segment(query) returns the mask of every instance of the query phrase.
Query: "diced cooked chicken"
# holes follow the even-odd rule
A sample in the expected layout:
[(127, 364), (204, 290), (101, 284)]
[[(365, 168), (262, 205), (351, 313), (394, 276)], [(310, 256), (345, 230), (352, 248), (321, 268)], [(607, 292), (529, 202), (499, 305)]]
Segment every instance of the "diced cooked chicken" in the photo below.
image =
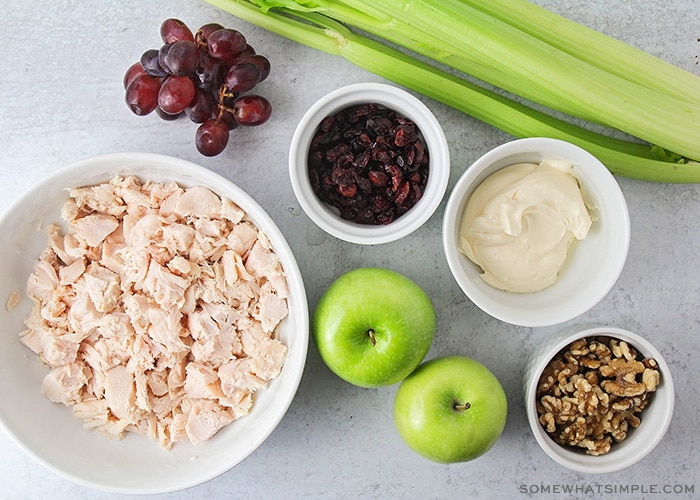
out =
[(197, 399), (217, 399), (222, 396), (221, 390), (218, 385), (219, 377), (217, 371), (211, 366), (206, 363), (198, 362), (191, 362), (186, 366), (185, 394), (188, 398)]
[(214, 401), (206, 400), (200, 400), (193, 405), (187, 417), (185, 428), (187, 436), (193, 444), (197, 444), (211, 438), (218, 430), (234, 421), (233, 415), (226, 409)]
[(103, 313), (109, 313), (117, 306), (121, 297), (121, 292), (119, 279), (119, 275), (95, 262), (92, 262), (89, 266), (83, 276), (82, 282), (76, 282), (73, 286), (77, 289), (88, 295), (92, 303), (97, 311)]
[(148, 328), (148, 333), (151, 339), (157, 344), (159, 349), (168, 353), (173, 353), (183, 351), (189, 349), (181, 336), (180, 313), (175, 309), (167, 311), (159, 308), (150, 308), (148, 311), (148, 319), (150, 324)]
[(64, 264), (69, 265), (74, 261), (76, 257), (68, 253), (65, 249), (65, 243), (59, 226), (55, 224), (49, 224), (46, 229), (49, 240), (49, 247)]
[(88, 376), (85, 367), (82, 363), (73, 363), (60, 366), (55, 368), (44, 377), (42, 385), (42, 393), (53, 402), (62, 403), (67, 406), (71, 406), (80, 400), (81, 391), (88, 381)]
[(287, 301), (278, 295), (270, 282), (266, 282), (261, 288), (257, 305), (253, 313), (255, 318), (260, 321), (262, 327), (265, 332), (272, 332), (283, 318), (288, 315)]
[(80, 343), (74, 334), (65, 333), (67, 334), (46, 334), (42, 336), (41, 354), (44, 361), (51, 366), (57, 367), (73, 363), (76, 360)]
[(253, 405), (252, 393), (250, 389), (242, 389), (234, 388), (227, 396), (219, 399), (219, 404), (225, 407), (229, 408), (235, 419), (241, 418), (249, 413)]
[[(72, 189), (61, 213), (70, 231), (64, 235), (57, 224), (47, 226), (48, 245), (35, 264), (25, 288), (34, 305), (19, 339), (52, 369), (42, 383), (42, 392), (52, 401), (73, 407), (74, 415), (84, 421), (84, 426), (119, 440), (129, 430), (148, 436), (166, 449), (182, 439), (196, 444), (212, 437), (221, 428), (251, 412), (254, 392), (263, 389), (282, 372), (288, 349), (278, 338), (277, 327), (288, 314), (288, 288), (283, 269), (266, 236), (248, 219), (246, 213), (231, 200), (221, 198), (205, 187), (183, 188), (174, 183), (141, 183), (136, 177), (114, 177), (109, 183)], [(6, 304), (9, 308), (19, 299), (18, 295)]]
[(256, 376), (264, 380), (269, 381), (275, 378), (280, 374), (287, 356), (288, 348), (283, 343), (276, 339), (265, 339), (258, 347), (255, 356), (251, 357), (252, 368)]
[(56, 270), (51, 263), (44, 260), (39, 260), (35, 265), (32, 273), (29, 278), (27, 285), (26, 292), (29, 297), (40, 302), (44, 301), (52, 296), (54, 292), (59, 286), (59, 278)]
[(170, 270), (151, 259), (142, 287), (144, 291), (158, 303), (163, 308), (167, 310), (174, 308), (179, 309), (184, 303), (185, 299), (184, 295), (189, 283), (187, 279), (173, 274)]
[(119, 225), (118, 221), (114, 216), (103, 214), (93, 214), (74, 220), (71, 225), (77, 240), (86, 242), (88, 246), (93, 247), (100, 245), (109, 234), (116, 230)]
[(175, 208), (176, 213), (182, 218), (186, 219), (191, 217), (196, 218), (201, 218), (218, 219), (221, 217), (222, 207), (221, 199), (214, 193), (205, 187), (198, 186), (186, 189), (180, 198)]
[(266, 381), (256, 375), (253, 364), (250, 357), (235, 359), (224, 364), (219, 368), (218, 373), (220, 379), (221, 389), (227, 396), (232, 397), (239, 390), (250, 390), (255, 391), (265, 388), (267, 385)]
[(71, 264), (63, 267), (59, 269), (59, 273), (60, 283), (61, 286), (67, 286), (72, 285), (82, 276), (86, 269), (86, 265), (85, 260), (81, 258), (73, 260)]
[(233, 227), (230, 232), (228, 238), (228, 245), (232, 251), (241, 256), (246, 256), (257, 240), (258, 238), (258, 230), (252, 224), (245, 222), (240, 222)]
[(103, 426), (107, 424), (109, 416), (109, 408), (106, 399), (84, 399), (73, 406), (73, 414), (84, 421), (84, 427), (87, 429)]
[(134, 405), (136, 397), (136, 393), (133, 374), (129, 372), (125, 366), (117, 365), (105, 371), (105, 399), (112, 414), (119, 419), (130, 420), (134, 411)]
[(224, 198), (222, 200), (222, 209), (221, 214), (223, 219), (227, 220), (235, 224), (239, 223), (246, 215), (244, 210), (243, 210), (231, 200)]
[[(116, 190), (117, 186), (113, 183), (104, 183), (99, 185), (74, 188), (70, 190), (70, 195), (73, 202), (70, 206), (74, 206), (82, 211), (103, 213), (117, 217), (123, 214), (125, 209), (124, 202), (119, 196)], [(74, 214), (71, 218), (65, 217), (69, 220), (75, 218)], [(77, 210), (73, 212), (77, 215)]]

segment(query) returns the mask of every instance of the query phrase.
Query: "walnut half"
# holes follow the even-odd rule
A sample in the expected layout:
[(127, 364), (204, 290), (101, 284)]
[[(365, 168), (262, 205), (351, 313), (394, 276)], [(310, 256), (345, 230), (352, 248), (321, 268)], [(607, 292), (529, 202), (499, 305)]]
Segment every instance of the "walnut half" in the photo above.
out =
[(656, 360), (642, 357), (635, 348), (624, 341), (608, 337), (598, 337), (590, 339), (577, 339), (553, 358), (545, 369), (538, 383), (536, 395), (539, 420), (549, 435), (559, 444), (581, 448), (589, 455), (601, 455), (609, 452), (613, 444), (626, 438), (630, 428), (636, 428), (641, 424), (640, 414), (648, 404), (661, 379)]

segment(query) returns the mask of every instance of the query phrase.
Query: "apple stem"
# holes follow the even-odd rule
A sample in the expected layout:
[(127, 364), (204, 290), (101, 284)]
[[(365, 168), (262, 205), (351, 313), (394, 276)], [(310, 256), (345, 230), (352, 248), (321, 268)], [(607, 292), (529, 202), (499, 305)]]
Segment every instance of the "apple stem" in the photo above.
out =
[(467, 402), (463, 404), (461, 404), (455, 403), (453, 407), (456, 411), (464, 411), (469, 409), (471, 405), (469, 404), (471, 403)]
[(369, 329), (367, 332), (367, 334), (369, 337), (371, 341), (373, 346), (377, 345), (376, 344), (376, 342), (375, 333), (373, 329)]

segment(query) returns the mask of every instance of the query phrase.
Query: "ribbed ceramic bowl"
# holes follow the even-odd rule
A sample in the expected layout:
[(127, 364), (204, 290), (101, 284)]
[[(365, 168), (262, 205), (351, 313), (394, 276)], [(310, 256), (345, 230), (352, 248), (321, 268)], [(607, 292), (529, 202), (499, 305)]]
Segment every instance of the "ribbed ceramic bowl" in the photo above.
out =
[[(293, 135), (289, 155), (289, 169), (292, 186), (297, 199), (305, 212), (313, 222), (328, 233), (342, 240), (359, 244), (381, 244), (397, 240), (415, 231), (429, 219), (442, 201), (448, 182), (450, 170), (449, 148), (442, 128), (433, 114), (421, 101), (411, 94), (395, 86), (377, 83), (358, 83), (339, 88), (324, 96), (309, 109), (300, 121)], [(413, 121), (421, 131), (430, 154), (428, 181), (422, 197), (412, 208), (389, 224), (383, 225), (360, 224), (341, 218), (337, 210), (319, 199), (314, 192), (309, 178), (307, 160), (311, 141), (320, 124), (325, 118), (351, 106), (364, 103), (377, 103), (394, 110)]]
[[(444, 251), (451, 271), (459, 286), (474, 304), (493, 317), (515, 325), (534, 327), (558, 324), (579, 316), (597, 304), (612, 288), (623, 269), (628, 253), (630, 237), (630, 220), (624, 196), (614, 177), (598, 159), (578, 146), (563, 141), (546, 138), (527, 138), (506, 143), (486, 153), (466, 169), (451, 192), (445, 210), (443, 228)], [(567, 260), (556, 282), (544, 290), (533, 293), (512, 293), (494, 288), (480, 279), (481, 269), (458, 250), (461, 219), (470, 196), (487, 177), (505, 167), (522, 162), (538, 163), (546, 158), (565, 159), (572, 163), (585, 195), (595, 208), (596, 220), (586, 238), (571, 247)]]
[[(115, 492), (132, 494), (161, 493), (187, 488), (215, 477), (240, 463), (265, 441), (284, 416), (296, 393), (305, 363), (308, 344), (308, 308), (302, 277), (290, 248), (274, 222), (257, 202), (230, 181), (203, 167), (179, 159), (152, 154), (127, 153), (100, 156), (82, 160), (54, 172), (23, 194), (0, 219), (0, 234), (4, 234), (0, 252), (0, 296), (4, 302), (0, 312), (2, 331), (0, 338), (0, 423), (19, 446), (42, 464), (59, 474), (88, 487)], [(31, 308), (31, 301), (25, 297), (11, 311), (3, 305), (14, 289), (23, 293), (35, 260), (47, 245), (46, 223), (61, 223), (61, 208), (68, 197), (67, 188), (107, 182), (116, 174), (137, 176), (143, 181), (167, 182), (174, 181), (184, 187), (205, 186), (237, 203), (260, 229), (266, 233), (285, 270), (289, 287), (289, 314), (279, 326), (280, 339), (288, 346), (288, 358), (281, 374), (264, 390), (258, 391), (251, 413), (223, 429), (209, 440), (194, 446), (187, 441), (177, 442), (169, 452), (144, 436), (131, 434), (120, 441), (111, 440), (93, 431), (83, 429), (83, 422), (74, 416), (70, 408), (53, 403), (41, 394), (42, 380), (49, 371), (26, 346), (20, 343), (18, 335), (24, 328), (23, 323)]]
[[(670, 369), (659, 351), (641, 335), (623, 329), (603, 326), (587, 326), (554, 335), (538, 347), (530, 357), (524, 378), (524, 399), (528, 421), (532, 432), (537, 442), (545, 453), (556, 462), (567, 468), (580, 472), (597, 474), (615, 472), (631, 466), (650, 454), (662, 439), (671, 423), (674, 406), (674, 387)], [(655, 359), (659, 365), (660, 382), (649, 404), (639, 415), (642, 423), (635, 429), (630, 430), (625, 440), (613, 444), (609, 453), (597, 456), (588, 455), (577, 449), (558, 444), (548, 435), (539, 420), (536, 405), (536, 390), (543, 371), (553, 357), (575, 340), (603, 336), (624, 340), (644, 356)]]

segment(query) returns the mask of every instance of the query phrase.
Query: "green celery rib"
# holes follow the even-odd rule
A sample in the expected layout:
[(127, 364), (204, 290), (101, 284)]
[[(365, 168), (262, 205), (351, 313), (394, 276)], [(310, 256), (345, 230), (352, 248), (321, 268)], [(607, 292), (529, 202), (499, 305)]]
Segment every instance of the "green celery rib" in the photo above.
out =
[(537, 136), (558, 138), (579, 145), (599, 158), (613, 173), (627, 177), (659, 182), (694, 183), (700, 182), (700, 163), (677, 164), (651, 159), (648, 154), (648, 146), (628, 142), (598, 134), (542, 113), (443, 71), (397, 50), (352, 32), (344, 26), (325, 16), (314, 12), (290, 12), (282, 8), (264, 12), (257, 6), (245, 0), (206, 0), (210, 3), (244, 20), (262, 27), (274, 33), (322, 51), (341, 56), (360, 67), (428, 96), (473, 116), (516, 137), (530, 137)]
[(526, 33), (592, 64), (603, 68), (618, 76), (638, 83), (652, 89), (658, 90), (682, 99), (696, 99), (700, 92), (700, 79), (693, 74), (630, 45), (555, 13), (526, 0), (457, 0), (446, 7), (453, 8), (455, 3), (465, 4), (482, 11), (503, 21)]
[[(696, 132), (700, 127), (700, 102), (684, 100), (639, 85), (579, 59), (490, 16), (459, 2), (414, 0), (399, 3), (376, 0), (351, 0), (343, 2), (321, 0), (307, 4), (321, 6), (331, 17), (344, 12), (336, 7), (342, 4), (371, 14), (380, 21), (375, 25), (365, 23), (359, 28), (432, 58), (431, 49), (446, 53), (440, 61), (484, 81), (530, 100), (567, 114), (615, 128), (690, 158), (700, 159), (700, 144)], [(412, 42), (393, 37), (396, 32), (403, 35), (412, 30)], [(446, 6), (456, 2), (463, 8), (455, 10)], [(355, 26), (351, 18), (338, 19)]]

